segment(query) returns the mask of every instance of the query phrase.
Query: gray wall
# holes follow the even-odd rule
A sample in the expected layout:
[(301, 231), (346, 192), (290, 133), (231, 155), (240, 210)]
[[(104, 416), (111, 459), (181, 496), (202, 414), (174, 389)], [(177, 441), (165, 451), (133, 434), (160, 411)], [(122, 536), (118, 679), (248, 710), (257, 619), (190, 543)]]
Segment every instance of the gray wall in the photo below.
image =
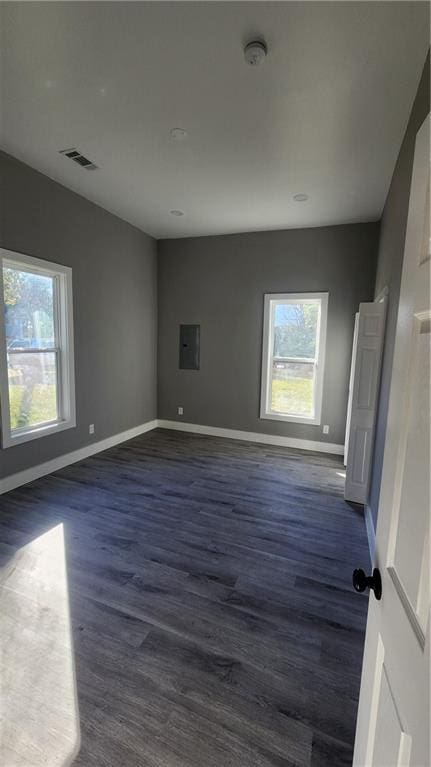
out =
[(396, 326), (409, 199), (416, 133), (430, 109), (430, 62), (428, 54), (404, 139), (399, 154), (382, 217), (375, 292), (376, 297), (386, 285), (389, 289), (389, 299), (378, 417), (376, 431), (373, 467), (369, 498), (369, 502), (374, 522), (376, 524), (381, 479), (392, 368)]
[[(337, 443), (343, 443), (344, 436), (354, 317), (360, 302), (373, 299), (379, 224), (365, 224), (159, 241), (159, 319), (158, 408), (159, 418)], [(322, 417), (322, 423), (331, 425), (329, 435), (323, 435), (321, 427), (259, 419), (259, 409), (263, 306), (263, 295), (268, 292), (303, 292), (308, 291), (329, 291), (327, 346)], [(201, 371), (178, 370), (178, 336), (180, 323), (201, 323)], [(184, 416), (177, 416), (177, 406), (184, 406)]]
[[(379, 224), (365, 224), (309, 229), (159, 241), (159, 349), (158, 414), (161, 418), (339, 443), (343, 442), (353, 320), (359, 302), (372, 298)], [(157, 292), (156, 242), (138, 230), (12, 158), (0, 152), (0, 246), (72, 266), (74, 287), (77, 412), (77, 428), (0, 452), (0, 478), (150, 420), (157, 416), (156, 334)], [(260, 420), (259, 407), (263, 301), (264, 292), (324, 291), (329, 290), (328, 336), (322, 421), (330, 425), (330, 435), (324, 436), (319, 427)], [(426, 64), (392, 180), (381, 224), (375, 295), (387, 284), (390, 296), (370, 499), (374, 519), (377, 513), (398, 302), (415, 135), (429, 109), (429, 58)], [(178, 371), (178, 325), (197, 322), (202, 324), (201, 371)], [(95, 423), (96, 435), (88, 435), (88, 423)], [(184, 417), (177, 417), (178, 404), (185, 408)]]
[[(0, 451), (0, 478), (148, 421), (156, 417), (157, 403), (156, 366), (157, 282), (156, 241), (121, 220), (5, 154), (0, 153), (0, 246), (70, 266), (73, 271), (77, 423), (76, 428)], [(93, 438), (88, 432), (89, 423), (94, 423), (96, 432)]]

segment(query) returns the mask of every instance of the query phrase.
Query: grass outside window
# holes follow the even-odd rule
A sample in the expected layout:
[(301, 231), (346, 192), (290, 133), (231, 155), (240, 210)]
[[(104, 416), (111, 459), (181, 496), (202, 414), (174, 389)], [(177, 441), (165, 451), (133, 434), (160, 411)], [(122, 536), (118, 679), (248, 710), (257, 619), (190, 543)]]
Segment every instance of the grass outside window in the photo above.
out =
[(291, 378), (286, 380), (272, 379), (272, 389), (271, 408), (273, 412), (290, 413), (307, 416), (312, 412), (313, 404), (313, 380), (310, 378)]
[(21, 385), (11, 384), (9, 389), (11, 427), (13, 429), (24, 427), (36, 426), (45, 422), (55, 421), (57, 417), (56, 386), (53, 384), (37, 384), (32, 388), (30, 397), (26, 403), (26, 387)]

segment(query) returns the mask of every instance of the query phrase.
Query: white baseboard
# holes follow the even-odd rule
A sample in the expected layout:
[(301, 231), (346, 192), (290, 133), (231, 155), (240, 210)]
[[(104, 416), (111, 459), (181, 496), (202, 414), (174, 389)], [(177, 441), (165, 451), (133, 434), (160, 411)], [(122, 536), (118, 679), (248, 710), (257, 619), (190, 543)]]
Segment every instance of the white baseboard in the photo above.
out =
[(158, 421), (156, 419), (138, 426), (86, 446), (30, 468), (19, 472), (0, 480), (0, 495), (13, 489), (79, 461), (151, 430), (158, 427)]
[(372, 565), (374, 562), (374, 557), (376, 540), (376, 536), (372, 514), (370, 506), (367, 503), (364, 508), (365, 519), (369, 550), (371, 563)]
[(344, 446), (335, 444), (245, 431), (172, 421), (154, 419), (154, 420), (86, 446), (25, 470), (16, 473), (0, 480), (0, 495), (60, 469), (84, 459), (156, 428), (170, 429), (193, 433), (274, 445), (333, 454), (343, 455)]
[(231, 429), (207, 426), (176, 421), (162, 420), (159, 419), (158, 424), (160, 428), (177, 430), (181, 431), (220, 437), (274, 445), (333, 454), (342, 455), (344, 451), (344, 446), (336, 444), (267, 434)]

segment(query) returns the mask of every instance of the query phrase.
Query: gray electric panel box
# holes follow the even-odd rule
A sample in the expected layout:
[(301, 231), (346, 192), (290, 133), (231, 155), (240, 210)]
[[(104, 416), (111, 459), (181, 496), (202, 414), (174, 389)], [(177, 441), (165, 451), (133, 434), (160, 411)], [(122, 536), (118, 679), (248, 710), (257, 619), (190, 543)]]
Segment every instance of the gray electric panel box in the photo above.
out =
[(200, 325), (181, 324), (180, 327), (180, 334), (179, 341), (180, 345), (179, 352), (179, 365), (180, 369), (186, 369), (199, 370), (200, 364)]

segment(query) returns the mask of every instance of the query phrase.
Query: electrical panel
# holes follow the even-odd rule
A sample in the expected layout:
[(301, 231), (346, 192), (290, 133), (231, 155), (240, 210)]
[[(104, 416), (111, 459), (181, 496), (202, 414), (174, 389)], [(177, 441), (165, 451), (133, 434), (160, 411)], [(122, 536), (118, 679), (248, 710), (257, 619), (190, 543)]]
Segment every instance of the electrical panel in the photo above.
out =
[(180, 333), (179, 342), (180, 346), (179, 351), (179, 369), (199, 370), (200, 366), (200, 325), (194, 324), (182, 324), (180, 327)]

